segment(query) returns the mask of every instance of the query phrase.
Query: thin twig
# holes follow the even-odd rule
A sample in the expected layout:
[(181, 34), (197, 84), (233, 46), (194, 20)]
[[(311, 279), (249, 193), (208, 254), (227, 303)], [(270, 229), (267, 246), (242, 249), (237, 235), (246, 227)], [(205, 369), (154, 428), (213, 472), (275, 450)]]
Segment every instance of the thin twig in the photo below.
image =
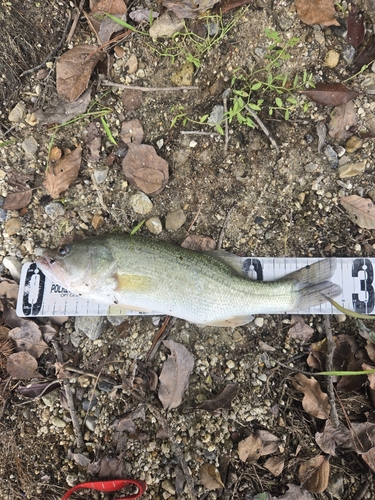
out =
[(194, 131), (180, 131), (180, 134), (187, 135), (192, 135), (211, 136), (219, 136), (222, 135), (216, 132)]
[(197, 90), (200, 88), (197, 86), (189, 86), (167, 87), (147, 87), (128, 85), (114, 83), (104, 79), (101, 83), (105, 86), (109, 86), (118, 88), (123, 89), (138, 90), (146, 92), (149, 91), (159, 91), (164, 92), (184, 90)]
[(226, 157), (227, 153), (229, 140), (229, 129), (227, 111), (228, 113), (228, 106), (227, 108), (228, 98), (231, 93), (231, 89), (226, 89), (223, 93), (222, 97), (223, 97), (224, 118), (225, 135), (224, 148), (224, 154)]
[(57, 51), (61, 48), (64, 43), (65, 39), (71, 19), (71, 13), (72, 12), (68, 11), (68, 19), (61, 39), (58, 45), (51, 51), (43, 62), (39, 65), (35, 67), (25, 71), (19, 76), (22, 77), (26, 75), (42, 68)]
[(269, 131), (260, 119), (258, 115), (247, 105), (246, 104), (245, 108), (251, 115), (263, 131), (268, 138), (271, 143), (274, 147), (277, 152), (279, 152), (279, 148), (276, 142), (271, 135)]
[(228, 224), (230, 218), (236, 206), (236, 204), (235, 202), (228, 212), (221, 230), (218, 241), (217, 246), (217, 250), (219, 250), (221, 249), (225, 233), (226, 228)]
[(73, 22), (69, 33), (66, 40), (66, 43), (69, 44), (75, 32), (83, 7), (85, 0), (81, 0), (79, 7), (76, 7), (77, 12), (73, 20)]
[(193, 226), (197, 220), (201, 211), (203, 204), (203, 202), (201, 202), (199, 206), (198, 210), (196, 214), (187, 231), (187, 233), (191, 233), (190, 232)]
[[(326, 371), (331, 372), (333, 371), (333, 354), (335, 345), (332, 334), (330, 323), (329, 315), (326, 315), (324, 319), (324, 325), (327, 341), (327, 351), (326, 366)], [(338, 427), (340, 423), (337, 411), (335, 400), (335, 395), (332, 376), (327, 376), (327, 389), (329, 400), (331, 407), (330, 415), (333, 427), (336, 428)]]
[(101, 373), (97, 374), (85, 371), (85, 370), (80, 369), (64, 364), (64, 370), (71, 372), (80, 374), (96, 379), (99, 377), (99, 379), (112, 385), (116, 385), (120, 382), (108, 376)]
[(192, 478), (191, 471), (190, 471), (180, 446), (176, 441), (175, 437), (167, 421), (162, 414), (156, 407), (149, 403), (146, 404), (150, 412), (154, 415), (157, 420), (166, 431), (174, 454), (175, 455), (184, 474), (185, 475), (188, 499), (192, 500), (196, 500), (196, 496), (194, 492), (194, 484)]
[[(76, 439), (77, 448), (83, 449), (85, 445), (79, 422), (77, 413), (75, 407), (73, 395), (70, 387), (68, 379), (63, 379), (63, 384), (65, 391), (66, 398), (68, 403), (69, 410)], [(59, 344), (56, 340), (52, 340), (51, 342), (55, 350), (58, 361), (62, 364), (64, 363), (63, 354)]]
[(146, 361), (150, 361), (153, 360), (162, 342), (167, 336), (174, 325), (176, 321), (176, 317), (167, 316), (164, 321), (162, 325), (154, 339), (146, 357)]

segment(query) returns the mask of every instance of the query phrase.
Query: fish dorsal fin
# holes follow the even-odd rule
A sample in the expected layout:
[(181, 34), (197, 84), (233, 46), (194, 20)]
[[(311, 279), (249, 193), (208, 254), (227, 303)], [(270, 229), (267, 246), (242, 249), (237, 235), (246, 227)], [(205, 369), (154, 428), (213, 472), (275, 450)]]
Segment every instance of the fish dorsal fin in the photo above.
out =
[(142, 291), (142, 292), (150, 290), (152, 282), (152, 279), (148, 277), (139, 275), (126, 275), (116, 274), (115, 277), (117, 281), (117, 285), (116, 292), (125, 291), (134, 291), (132, 292)]
[(223, 250), (213, 250), (215, 251), (204, 252), (224, 264), (231, 268), (235, 273), (243, 277), (244, 275), (242, 266), (242, 262), (239, 257), (233, 254), (227, 252)]

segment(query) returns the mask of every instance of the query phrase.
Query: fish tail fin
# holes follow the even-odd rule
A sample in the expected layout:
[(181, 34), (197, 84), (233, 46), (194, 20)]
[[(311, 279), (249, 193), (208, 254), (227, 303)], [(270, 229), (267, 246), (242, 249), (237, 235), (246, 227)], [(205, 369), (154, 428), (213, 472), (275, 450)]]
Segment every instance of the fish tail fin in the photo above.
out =
[(297, 292), (298, 298), (295, 305), (294, 310), (301, 310), (321, 304), (325, 302), (330, 298), (340, 295), (342, 291), (340, 286), (329, 281), (336, 269), (336, 258), (329, 258), (317, 262), (311, 265), (306, 266), (286, 276), (285, 279), (291, 279), (295, 281), (294, 291)]

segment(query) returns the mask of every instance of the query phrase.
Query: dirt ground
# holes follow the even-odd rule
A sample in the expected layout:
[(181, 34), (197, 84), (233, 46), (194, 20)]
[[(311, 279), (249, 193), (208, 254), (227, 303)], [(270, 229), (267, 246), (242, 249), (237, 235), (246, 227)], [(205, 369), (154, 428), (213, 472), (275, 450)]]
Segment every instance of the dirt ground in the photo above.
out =
[[(9, 112), (22, 100), (29, 116), (55, 99), (55, 65), (43, 66), (45, 76), (41, 80), (36, 70), (21, 76), (23, 72), (40, 65), (57, 46), (48, 62), (55, 63), (57, 57), (76, 44), (97, 42), (82, 14), (70, 44), (59, 46), (70, 15), (73, 20), (77, 10), (74, 2), (21, 2), (16, 0), (0, 6), (1, 40), (0, 174), (1, 204), (9, 191), (11, 175), (27, 176), (33, 199), (26, 209), (1, 211), (0, 256), (16, 257), (18, 262), (33, 261), (43, 248), (57, 246), (63, 238), (130, 231), (143, 220), (158, 216), (164, 228), (159, 235), (152, 235), (144, 224), (137, 234), (181, 244), (187, 235), (202, 235), (218, 241), (229, 211), (222, 248), (240, 255), (282, 257), (374, 257), (375, 238), (372, 230), (363, 229), (351, 222), (338, 199), (353, 194), (374, 198), (374, 141), (366, 136), (355, 152), (342, 151), (346, 141), (325, 140), (353, 163), (366, 161), (366, 169), (354, 177), (341, 179), (324, 152), (318, 153), (317, 122), (328, 122), (331, 109), (312, 102), (306, 113), (300, 106), (286, 122), (282, 113), (267, 114), (275, 96), (267, 94), (260, 116), (279, 147), (277, 152), (261, 129), (231, 122), (226, 155), (223, 135), (185, 134), (181, 132), (215, 132), (214, 127), (198, 125), (199, 118), (223, 103), (222, 95), (239, 67), (249, 72), (260, 66), (270, 40), (265, 36), (265, 28), (276, 30), (284, 40), (299, 38), (279, 72), (293, 76), (304, 69), (312, 73), (315, 81), (339, 82), (353, 74), (342, 54), (347, 45), (342, 28), (308, 26), (299, 20), (293, 1), (254, 0), (237, 19), (232, 30), (200, 58), (200, 68), (195, 68), (192, 83), (198, 90), (143, 92), (142, 106), (130, 113), (124, 108), (121, 89), (103, 86), (95, 72), (92, 98), (112, 110), (105, 118), (118, 145), (112, 143), (101, 127), (100, 159), (93, 160), (87, 142), (88, 126), (101, 120), (87, 117), (58, 129), (53, 143), (61, 149), (82, 146), (84, 152), (78, 177), (58, 199), (52, 200), (43, 184), (53, 126), (31, 124), (25, 116), (20, 122), (9, 122)], [(31, 381), (9, 380), (2, 357), (0, 387), (0, 499), (59, 499), (70, 486), (106, 475), (103, 464), (106, 460), (109, 474), (146, 480), (148, 488), (145, 498), (251, 499), (263, 492), (280, 499), (290, 484), (300, 485), (298, 471), (301, 464), (321, 453), (314, 436), (323, 429), (324, 420), (309, 415), (302, 407), (302, 394), (293, 387), (291, 368), (311, 372), (306, 360), (311, 344), (325, 338), (324, 318), (308, 315), (303, 320), (314, 329), (310, 341), (289, 338), (290, 316), (265, 315), (240, 328), (201, 328), (178, 319), (167, 337), (185, 345), (195, 358), (195, 367), (181, 406), (168, 412), (163, 411), (155, 390), (134, 391), (134, 377), (146, 378), (148, 367), (159, 373), (170, 351), (163, 345), (148, 366), (145, 358), (160, 326), (147, 317), (105, 321), (100, 339), (92, 340), (78, 330), (73, 317), (58, 327), (57, 339), (65, 358), (76, 370), (69, 377), (84, 441), (84, 449), (78, 449), (66, 401), (58, 390), (39, 398), (25, 398), (16, 390)], [(132, 196), (141, 191), (126, 180), (122, 167), (124, 146), (120, 138), (121, 122), (137, 118), (144, 128), (144, 139), (169, 165), (169, 181), (162, 193), (150, 197), (153, 206), (147, 214), (136, 213)], [(105, 79), (145, 87), (172, 87), (171, 77), (186, 61), (183, 53), (173, 60), (159, 52), (171, 46), (172, 41), (153, 42), (150, 38), (133, 32), (119, 44), (122, 49)], [(330, 479), (326, 491), (305, 498), (358, 500), (375, 498), (373, 472), (357, 452), (340, 450), (330, 458)], [(239, 460), (238, 443), (256, 430), (268, 430), (280, 440), (275, 455), (284, 459), (284, 469), (278, 477), (264, 467), (267, 455), (250, 464)], [(349, 82), (361, 94), (353, 101), (358, 117), (357, 131), (375, 132), (375, 104), (370, 91), (374, 75), (370, 68)], [(359, 389), (337, 396), (338, 417), (361, 423), (372, 419), (373, 405), (366, 382)], [(194, 408), (218, 393), (228, 384), (238, 384), (238, 392), (230, 407), (212, 413)], [(199, 470), (205, 462), (217, 466), (226, 488), (209, 490), (201, 483)], [(363, 347), (356, 320), (331, 317), (333, 335), (349, 334)], [(56, 353), (51, 344), (38, 361), (42, 379), (55, 380)], [(187, 218), (181, 227), (168, 231), (164, 226), (167, 215), (181, 208)], [(141, 412), (130, 430), (120, 433), (113, 424), (132, 412)], [(130, 9), (145, 7), (163, 13), (162, 4), (149, 1), (132, 3)], [(332, 69), (323, 63), (329, 50), (341, 54), (338, 64)], [(132, 54), (137, 57), (138, 71), (127, 75), (126, 62)], [(23, 145), (26, 138), (35, 138), (38, 148), (30, 155)], [(347, 3), (339, 0), (338, 16), (345, 27)], [(222, 15), (223, 26), (239, 14), (238, 7)], [(105, 169), (105, 181), (95, 185), (93, 178)], [(185, 115), (171, 128), (171, 122), (179, 112)], [(1, 276), (10, 277), (7, 267), (0, 264)], [(309, 100), (297, 92), (294, 97), (303, 104)], [(103, 498), (98, 494), (84, 494), (79, 498)], [(320, 377), (321, 390), (326, 391), (325, 381)], [(369, 21), (374, 12), (364, 11)], [(169, 433), (159, 415), (167, 421)]]

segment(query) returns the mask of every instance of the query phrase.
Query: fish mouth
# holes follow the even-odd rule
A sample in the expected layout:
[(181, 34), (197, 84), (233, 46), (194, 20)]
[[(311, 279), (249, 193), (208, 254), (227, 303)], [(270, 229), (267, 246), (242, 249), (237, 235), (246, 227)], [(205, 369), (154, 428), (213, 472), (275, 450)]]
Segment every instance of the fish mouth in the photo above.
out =
[(46, 253), (42, 253), (44, 254), (40, 257), (36, 259), (36, 263), (43, 273), (44, 274), (52, 281), (56, 281), (59, 277), (55, 274), (58, 269), (57, 270), (56, 265), (53, 269), (52, 265), (56, 263), (56, 259), (49, 257)]

